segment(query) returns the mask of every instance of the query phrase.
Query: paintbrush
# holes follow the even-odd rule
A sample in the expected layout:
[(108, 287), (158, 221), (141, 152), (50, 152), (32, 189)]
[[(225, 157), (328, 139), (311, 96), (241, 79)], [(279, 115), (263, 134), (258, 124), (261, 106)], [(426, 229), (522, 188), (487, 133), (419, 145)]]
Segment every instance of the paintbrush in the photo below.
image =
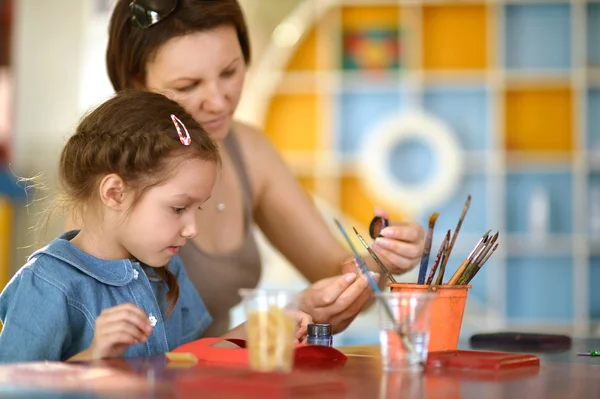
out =
[(368, 252), (378, 265), (386, 276), (392, 283), (396, 284), (397, 282), (393, 276), (381, 261), (376, 254), (371, 248), (368, 244), (363, 238), (357, 230), (353, 227), (353, 229), (355, 233), (364, 247), (365, 247)]
[(437, 270), (438, 265), (439, 265), (442, 258), (443, 252), (447, 247), (449, 243), (450, 237), (450, 231), (449, 229), (444, 239), (441, 244), (436, 257), (432, 266), (432, 268), (430, 272), (426, 281), (426, 284), (429, 285), (432, 283), (434, 277)]
[(445, 258), (442, 264), (443, 271), (445, 267), (453, 249), (456, 240), (461, 227), (467, 212), (470, 206), (471, 199), (471, 195), (469, 194), (463, 208), (451, 241)]
[(458, 283), (459, 285), (469, 280), (471, 276), (475, 269), (479, 267), (479, 266), (483, 260), (488, 254), (492, 249), (498, 238), (500, 232), (497, 232), (492, 238), (487, 241), (484, 248), (480, 252), (473, 262), (470, 268), (465, 272), (461, 278)]
[(478, 264), (466, 281), (465, 284), (468, 284), (475, 276), (481, 268), (487, 261), (490, 257), (496, 250), (497, 249), (499, 244), (497, 242), (494, 247), (483, 259), (480, 264)]
[(377, 284), (374, 280), (362, 257), (359, 255), (351, 241), (343, 225), (336, 218), (334, 220), (337, 226), (346, 241), (352, 252), (356, 262), (364, 275), (366, 277), (369, 284), (379, 300), (384, 309), (394, 326), (394, 330), (399, 334), (406, 349), (409, 353), (417, 355), (414, 346), (408, 337), (402, 331), (401, 325), (397, 321), (388, 303), (382, 295), (382, 292)]
[(442, 285), (443, 283), (443, 279), (445, 272), (446, 264), (445, 260), (447, 256), (450, 241), (448, 240), (446, 244), (442, 253), (442, 256), (440, 260), (440, 265), (438, 274), (435, 285)]
[(424, 284), (428, 265), (431, 248), (434, 229), (436, 221), (440, 213), (435, 212), (429, 217), (428, 230), (427, 236), (425, 240), (423, 254), (421, 259), (417, 283), (420, 285)]
[(490, 229), (483, 235), (483, 242), (480, 240), (474, 251), (473, 259), (469, 263), (467, 267), (458, 279), (456, 283), (458, 285), (462, 285), (468, 278), (474, 269), (489, 251), (493, 245), (497, 237), (497, 235), (491, 238), (489, 237)]
[(469, 265), (469, 264), (473, 262), (476, 256), (478, 256), (480, 252), (488, 238), (488, 235), (484, 235), (479, 241), (477, 245), (473, 249), (467, 258), (463, 261), (459, 267), (448, 282), (447, 285), (455, 285), (459, 279), (463, 274)]

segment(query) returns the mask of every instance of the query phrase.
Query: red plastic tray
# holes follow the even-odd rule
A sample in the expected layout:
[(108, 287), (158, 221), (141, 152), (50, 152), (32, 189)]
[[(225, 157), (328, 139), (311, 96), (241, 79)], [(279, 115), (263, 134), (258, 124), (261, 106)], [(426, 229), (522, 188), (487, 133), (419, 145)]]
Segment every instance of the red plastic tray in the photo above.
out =
[(445, 351), (431, 352), (428, 354), (427, 367), (489, 370), (505, 370), (530, 367), (540, 367), (540, 360), (537, 356), (530, 354), (499, 352), (479, 351), (458, 350), (454, 351)]
[[(217, 363), (225, 365), (244, 366), (248, 366), (249, 362), (248, 357), (248, 352), (245, 340), (234, 339), (212, 338), (202, 338), (183, 345), (173, 350), (174, 353), (189, 353), (194, 355), (199, 362), (210, 363)], [(321, 367), (328, 368), (340, 367), (344, 365), (348, 357), (338, 350), (332, 347), (318, 345), (296, 344), (294, 352), (294, 366), (298, 367), (317, 368)], [(212, 346), (221, 341), (226, 341), (239, 346), (235, 348), (225, 348)]]

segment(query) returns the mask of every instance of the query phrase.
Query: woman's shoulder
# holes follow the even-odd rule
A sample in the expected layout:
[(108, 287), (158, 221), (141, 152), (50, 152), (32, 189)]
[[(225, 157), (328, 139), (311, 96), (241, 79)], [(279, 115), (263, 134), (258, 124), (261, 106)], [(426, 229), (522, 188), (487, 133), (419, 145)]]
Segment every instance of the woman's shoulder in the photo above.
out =
[(242, 122), (234, 122), (232, 135), (234, 133), (243, 157), (244, 164), (251, 182), (255, 198), (260, 194), (265, 186), (269, 181), (272, 171), (285, 167), (285, 165), (279, 153), (267, 136), (263, 131), (256, 127)]
[(240, 145), (241, 150), (246, 154), (256, 154), (257, 151), (273, 151), (274, 147), (264, 131), (257, 127), (240, 121), (234, 121), (232, 135), (233, 133)]

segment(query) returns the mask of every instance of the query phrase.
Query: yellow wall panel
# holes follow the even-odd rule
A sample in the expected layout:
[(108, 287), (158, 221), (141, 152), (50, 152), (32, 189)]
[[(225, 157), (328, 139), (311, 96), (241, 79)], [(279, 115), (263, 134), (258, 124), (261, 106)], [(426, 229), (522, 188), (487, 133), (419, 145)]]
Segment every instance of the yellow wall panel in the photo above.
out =
[(314, 94), (280, 94), (273, 97), (267, 115), (265, 125), (265, 131), (276, 147), (282, 150), (309, 151), (314, 151), (317, 147), (318, 128), (317, 115), (318, 97)]
[(487, 37), (486, 6), (481, 5), (439, 6), (425, 6), (423, 10), (423, 23), (422, 27), (423, 43), (422, 63), (424, 69), (484, 69), (487, 65), (486, 45)]
[(316, 70), (317, 50), (317, 28), (312, 28), (308, 34), (307, 34), (302, 43), (299, 44), (296, 51), (288, 63), (287, 70), (293, 71), (296, 70)]
[(298, 176), (297, 175), (296, 179), (300, 184), (307, 192), (311, 194), (315, 192), (316, 183), (315, 178), (310, 177)]
[(573, 145), (572, 120), (573, 116), (572, 107), (572, 92), (567, 88), (562, 89), (510, 90), (506, 93), (505, 115), (506, 149), (518, 151), (572, 151)]
[(368, 27), (374, 27), (385, 28), (399, 26), (400, 11), (399, 7), (391, 6), (371, 6), (369, 7), (343, 7), (341, 12), (342, 20), (342, 26), (345, 28)]
[[(341, 179), (341, 210), (367, 227), (373, 217), (374, 206), (379, 205), (370, 194), (366, 191), (359, 178), (353, 177), (345, 177)], [(396, 210), (386, 209), (390, 215), (393, 221), (403, 221), (403, 215)]]

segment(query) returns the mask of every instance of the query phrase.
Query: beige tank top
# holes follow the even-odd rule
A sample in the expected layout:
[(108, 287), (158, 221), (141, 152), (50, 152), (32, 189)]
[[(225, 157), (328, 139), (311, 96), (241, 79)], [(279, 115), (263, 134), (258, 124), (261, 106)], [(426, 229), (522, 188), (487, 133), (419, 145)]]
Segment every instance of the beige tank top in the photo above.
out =
[(211, 254), (204, 251), (192, 240), (188, 240), (179, 253), (186, 270), (190, 279), (200, 295), (213, 319), (213, 322), (203, 336), (220, 336), (229, 329), (229, 310), (242, 300), (238, 294), (238, 288), (253, 288), (257, 286), (261, 273), (261, 264), (259, 251), (252, 232), (253, 223), (252, 214), (252, 197), (250, 183), (243, 164), (242, 155), (235, 135), (231, 131), (224, 140), (224, 144), (232, 160), (242, 186), (244, 209), (244, 220), (245, 238), (241, 246), (235, 251), (225, 254)]

